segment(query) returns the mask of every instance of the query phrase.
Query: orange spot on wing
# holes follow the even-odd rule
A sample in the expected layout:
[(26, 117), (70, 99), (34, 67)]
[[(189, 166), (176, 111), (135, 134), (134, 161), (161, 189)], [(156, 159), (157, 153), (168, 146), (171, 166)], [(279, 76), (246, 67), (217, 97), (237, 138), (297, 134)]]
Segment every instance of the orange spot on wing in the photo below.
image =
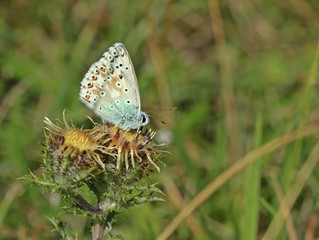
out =
[(85, 101), (90, 102), (89, 99), (90, 99), (90, 95), (85, 95), (84, 100), (87, 100)]

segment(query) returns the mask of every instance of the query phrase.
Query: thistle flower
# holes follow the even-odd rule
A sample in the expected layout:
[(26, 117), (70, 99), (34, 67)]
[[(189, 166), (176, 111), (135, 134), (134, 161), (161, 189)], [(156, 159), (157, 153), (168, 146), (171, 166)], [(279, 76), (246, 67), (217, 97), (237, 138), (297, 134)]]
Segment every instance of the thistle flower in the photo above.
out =
[(119, 128), (105, 124), (94, 124), (94, 128), (89, 130), (80, 129), (69, 125), (64, 118), (64, 128), (58, 126), (53, 123), (47, 118), (45, 118), (46, 130), (46, 140), (45, 144), (48, 167), (53, 167), (54, 170), (62, 173), (67, 170), (75, 170), (79, 171), (91, 169), (112, 169), (121, 170), (124, 164), (127, 171), (130, 168), (138, 168), (142, 171), (147, 172), (155, 168), (158, 172), (161, 169), (155, 164), (154, 160), (158, 155), (158, 151), (152, 140), (155, 134), (152, 130), (140, 131), (125, 131)]
[[(111, 226), (114, 216), (122, 209), (146, 202), (163, 201), (158, 195), (163, 193), (154, 185), (148, 184), (145, 177), (155, 170), (159, 172), (160, 168), (156, 165), (161, 152), (153, 141), (155, 132), (149, 129), (142, 131), (126, 131), (108, 124), (98, 124), (93, 122), (93, 129), (80, 129), (68, 123), (63, 114), (63, 122), (54, 123), (48, 118), (44, 118), (45, 128), (45, 137), (43, 155), (43, 171), (42, 176), (31, 175), (28, 179), (35, 183), (44, 187), (48, 190), (61, 193), (65, 199), (72, 199), (62, 210), (62, 213), (82, 214), (98, 221), (97, 228), (101, 226)], [(66, 230), (57, 229), (65, 234)]]
[(99, 143), (112, 149), (112, 154), (116, 156), (116, 168), (119, 169), (122, 161), (124, 160), (125, 166), (127, 170), (130, 167), (135, 168), (135, 163), (136, 161), (138, 166), (144, 169), (149, 169), (153, 167), (159, 172), (160, 168), (156, 165), (152, 159), (156, 154), (156, 150), (153, 143), (151, 142), (155, 134), (152, 130), (144, 131), (146, 132), (126, 131), (106, 124), (104, 125), (97, 125), (93, 130), (93, 135), (98, 139), (102, 141)]

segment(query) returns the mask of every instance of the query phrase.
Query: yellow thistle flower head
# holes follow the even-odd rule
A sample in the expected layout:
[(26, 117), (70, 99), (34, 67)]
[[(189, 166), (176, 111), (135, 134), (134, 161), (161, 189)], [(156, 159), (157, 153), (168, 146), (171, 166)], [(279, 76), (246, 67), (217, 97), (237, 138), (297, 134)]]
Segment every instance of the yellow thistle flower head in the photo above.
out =
[(45, 118), (46, 130), (45, 150), (46, 166), (60, 175), (74, 177), (74, 174), (82, 176), (91, 176), (92, 171), (100, 171), (116, 173), (127, 174), (131, 171), (137, 171), (143, 175), (155, 169), (160, 172), (160, 169), (155, 162), (159, 154), (159, 152), (152, 140), (155, 134), (152, 130), (138, 131), (125, 131), (119, 128), (105, 124), (98, 124), (94, 123), (93, 129), (82, 130), (68, 124), (64, 117), (64, 126), (62, 127), (55, 124), (47, 118)]

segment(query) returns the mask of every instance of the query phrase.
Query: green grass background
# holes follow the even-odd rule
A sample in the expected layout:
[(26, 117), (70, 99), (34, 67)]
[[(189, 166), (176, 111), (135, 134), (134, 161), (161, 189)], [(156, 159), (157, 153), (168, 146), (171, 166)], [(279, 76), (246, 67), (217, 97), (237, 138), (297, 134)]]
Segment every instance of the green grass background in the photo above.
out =
[[(169, 239), (260, 239), (312, 239), (319, 236), (318, 226), (319, 218), (318, 191), (319, 183), (317, 126), (319, 122), (318, 75), (317, 67), (318, 63), (319, 4), (318, 0), (222, 1), (213, 0), (203, 1), (153, 1), (149, 0), (137, 1), (75, 1), (36, 1), (14, 0), (0, 2), (0, 197), (0, 239), (59, 239), (59, 234), (51, 231), (53, 227), (46, 217), (55, 217), (61, 200), (58, 195), (43, 194), (39, 188), (16, 179), (39, 168), (44, 116), (61, 119), (63, 110), (77, 126), (88, 125), (87, 115), (99, 121), (78, 99), (80, 81), (92, 62), (97, 60), (107, 48), (116, 42), (123, 42), (129, 51), (137, 73), (143, 109), (153, 115), (151, 127), (159, 133), (172, 134), (172, 143), (166, 147), (172, 153), (161, 160), (167, 165), (150, 180), (158, 183), (166, 195), (167, 202), (141, 205), (123, 213), (114, 226), (114, 231), (122, 233), (126, 239), (155, 239), (168, 227), (175, 216), (209, 184), (220, 180), (221, 175), (244, 157), (276, 138), (281, 146), (272, 151), (262, 150), (255, 162), (230, 175), (218, 185), (215, 191), (208, 194), (194, 211), (173, 232)], [(281, 137), (307, 125), (313, 125), (314, 129), (310, 136), (285, 144)], [(73, 229), (78, 231), (80, 239), (86, 239), (84, 232), (88, 225), (83, 218), (70, 217)], [(280, 220), (281, 213), (286, 213), (284, 222)], [(177, 110), (165, 110), (176, 106)]]

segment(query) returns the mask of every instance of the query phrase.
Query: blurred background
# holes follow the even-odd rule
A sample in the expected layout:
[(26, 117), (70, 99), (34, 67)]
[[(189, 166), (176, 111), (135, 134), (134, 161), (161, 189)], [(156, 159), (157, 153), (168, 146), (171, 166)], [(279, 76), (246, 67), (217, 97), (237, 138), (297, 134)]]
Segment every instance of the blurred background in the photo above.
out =
[[(40, 168), (41, 142), (43, 138), (43, 117), (62, 119), (62, 112), (78, 126), (90, 127), (87, 115), (101, 121), (79, 101), (79, 84), (90, 65), (100, 57), (106, 49), (116, 42), (123, 42), (131, 56), (138, 79), (143, 109), (152, 116), (151, 125), (157, 132), (157, 141), (167, 143), (166, 149), (172, 153), (161, 159), (166, 166), (161, 166), (162, 172), (154, 175), (150, 181), (157, 182), (165, 194), (166, 202), (141, 205), (121, 214), (114, 226), (128, 239), (154, 239), (168, 226), (184, 205), (196, 197), (199, 192), (242, 157), (271, 140), (309, 124), (318, 125), (319, 120), (317, 72), (315, 68), (319, 62), (315, 60), (319, 29), (319, 2), (315, 0), (272, 0), (268, 1), (234, 0), (181, 1), (175, 0), (153, 1), (149, 0), (137, 1), (87, 1), (46, 1), (6, 0), (0, 2), (0, 170), (0, 239), (60, 239), (47, 217), (55, 217), (61, 200), (57, 195), (43, 194), (38, 187), (16, 179)], [(270, 154), (264, 154), (257, 161), (222, 185), (202, 203), (173, 233), (170, 239), (257, 239), (269, 230), (283, 197), (295, 184), (299, 171), (309, 159), (310, 153), (316, 150), (317, 137), (309, 137), (283, 146)], [(276, 236), (280, 239), (312, 239), (319, 236), (318, 225), (318, 203), (319, 171), (316, 167), (309, 168), (310, 173), (303, 178), (304, 183), (289, 213), (289, 220), (280, 226)], [(85, 239), (83, 232), (87, 226), (85, 219), (70, 217), (74, 228), (79, 230), (79, 239)]]

